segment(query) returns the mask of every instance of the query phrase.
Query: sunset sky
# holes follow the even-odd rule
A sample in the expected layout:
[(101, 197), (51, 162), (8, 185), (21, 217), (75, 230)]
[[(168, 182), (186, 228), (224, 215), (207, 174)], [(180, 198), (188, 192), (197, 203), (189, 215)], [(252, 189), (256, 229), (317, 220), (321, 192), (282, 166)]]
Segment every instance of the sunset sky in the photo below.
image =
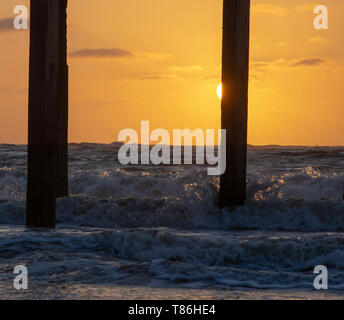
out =
[[(125, 128), (139, 129), (141, 120), (149, 120), (152, 128), (191, 128), (218, 128), (220, 124), (220, 101), (215, 93), (221, 78), (221, 56), (222, 0), (69, 0), (68, 19), (68, 45), (70, 73), (70, 112), (69, 137), (71, 142), (102, 142), (109, 143), (117, 140), (119, 131)], [(249, 102), (249, 143), (257, 145), (269, 144), (292, 145), (344, 145), (344, 42), (342, 33), (344, 29), (344, 0), (309, 1), (305, 0), (252, 0)], [(30, 5), (28, 0), (7, 0), (0, 3), (0, 143), (27, 143), (27, 94), (28, 72), (29, 31), (14, 30), (11, 25), (14, 16), (13, 9), (17, 4)], [(327, 5), (329, 12), (329, 30), (315, 30), (313, 26), (314, 15), (313, 10), (317, 4)]]

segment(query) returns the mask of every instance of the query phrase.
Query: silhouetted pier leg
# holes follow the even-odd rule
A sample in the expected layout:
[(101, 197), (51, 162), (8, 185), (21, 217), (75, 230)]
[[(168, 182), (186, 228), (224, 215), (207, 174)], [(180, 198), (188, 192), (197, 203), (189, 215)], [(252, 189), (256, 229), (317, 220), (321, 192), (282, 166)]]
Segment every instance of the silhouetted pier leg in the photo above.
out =
[(56, 197), (56, 180), (58, 167), (57, 162), (59, 151), (59, 131), (61, 127), (60, 120), (61, 115), (58, 104), (66, 98), (59, 99), (59, 94), (63, 91), (59, 79), (59, 67), (60, 37), (59, 30), (65, 22), (59, 18), (61, 1), (53, 0), (31, 0), (30, 52), (29, 99), (28, 164), (27, 201), (27, 225), (37, 227), (55, 227)]
[(58, 140), (58, 148), (56, 190), (56, 197), (64, 197), (68, 196), (68, 77), (67, 54), (67, 12), (66, 14), (67, 6), (67, 0), (59, 0), (60, 4), (60, 8), (59, 17), (60, 21), (59, 26), (59, 70), (58, 87), (59, 95), (58, 93), (59, 117)]
[(249, 63), (250, 6), (250, 0), (224, 0), (223, 25), (223, 34), (222, 91), (222, 128), (227, 130), (227, 169), (225, 173), (221, 178), (219, 203), (221, 207), (230, 206), (244, 205), (246, 197), (246, 173), (247, 151), (247, 129), (248, 107), (248, 85)]

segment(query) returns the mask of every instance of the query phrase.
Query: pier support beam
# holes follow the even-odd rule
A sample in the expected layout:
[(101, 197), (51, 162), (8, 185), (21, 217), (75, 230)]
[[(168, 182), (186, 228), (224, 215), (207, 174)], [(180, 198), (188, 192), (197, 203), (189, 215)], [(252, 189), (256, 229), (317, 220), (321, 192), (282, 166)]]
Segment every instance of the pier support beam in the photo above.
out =
[(31, 0), (30, 39), (29, 88), (28, 133), (28, 167), (27, 190), (27, 226), (55, 228), (56, 202), (56, 197), (61, 192), (65, 195), (67, 159), (67, 137), (66, 133), (68, 126), (68, 100), (66, 54), (66, 14), (67, 0)]
[(227, 142), (226, 149), (227, 169), (220, 181), (220, 194), (219, 203), (220, 207), (244, 205), (246, 197), (246, 173), (247, 151), (247, 130), (248, 108), (248, 86), (249, 64), (249, 46), (250, 24), (250, 0), (224, 0), (223, 15), (223, 41), (222, 74), (222, 115), (221, 120), (222, 124), (222, 128), (227, 130)]
[(68, 197), (68, 116), (69, 102), (68, 98), (69, 94), (68, 87), (68, 77), (67, 52), (67, 0), (59, 0), (60, 5), (59, 8), (59, 36), (58, 79), (58, 100), (59, 111), (58, 144), (57, 174), (56, 185), (56, 197)]

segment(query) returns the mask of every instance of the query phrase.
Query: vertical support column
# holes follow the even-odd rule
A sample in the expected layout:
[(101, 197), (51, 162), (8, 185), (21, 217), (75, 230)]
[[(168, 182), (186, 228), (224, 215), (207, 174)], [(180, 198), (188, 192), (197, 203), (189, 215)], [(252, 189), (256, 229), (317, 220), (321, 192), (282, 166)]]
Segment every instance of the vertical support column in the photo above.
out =
[(68, 196), (68, 76), (67, 53), (67, 0), (59, 0), (60, 5), (59, 10), (59, 39), (58, 84), (58, 104), (59, 108), (58, 141), (57, 168), (56, 191), (56, 197), (64, 197)]
[(59, 112), (59, 66), (59, 23), (60, 1), (54, 0), (31, 0), (30, 39), (29, 87), (28, 134), (28, 167), (27, 190), (27, 225), (37, 227), (55, 227), (56, 203), (56, 181), (58, 146)]
[(248, 86), (249, 64), (249, 46), (250, 24), (250, 0), (224, 0), (223, 15), (223, 34), (222, 89), (222, 128), (227, 130), (227, 142), (226, 149), (227, 169), (220, 181), (220, 194), (219, 203), (220, 207), (244, 205), (246, 197), (246, 173), (247, 151), (247, 132), (248, 110)]

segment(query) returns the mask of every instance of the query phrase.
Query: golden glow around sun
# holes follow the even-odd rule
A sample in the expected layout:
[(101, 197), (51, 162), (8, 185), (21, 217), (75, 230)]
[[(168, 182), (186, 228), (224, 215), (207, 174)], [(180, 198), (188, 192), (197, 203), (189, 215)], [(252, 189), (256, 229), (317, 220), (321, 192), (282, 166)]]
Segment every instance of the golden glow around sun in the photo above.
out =
[(222, 83), (220, 83), (217, 88), (217, 94), (220, 100), (221, 98), (222, 100)]

